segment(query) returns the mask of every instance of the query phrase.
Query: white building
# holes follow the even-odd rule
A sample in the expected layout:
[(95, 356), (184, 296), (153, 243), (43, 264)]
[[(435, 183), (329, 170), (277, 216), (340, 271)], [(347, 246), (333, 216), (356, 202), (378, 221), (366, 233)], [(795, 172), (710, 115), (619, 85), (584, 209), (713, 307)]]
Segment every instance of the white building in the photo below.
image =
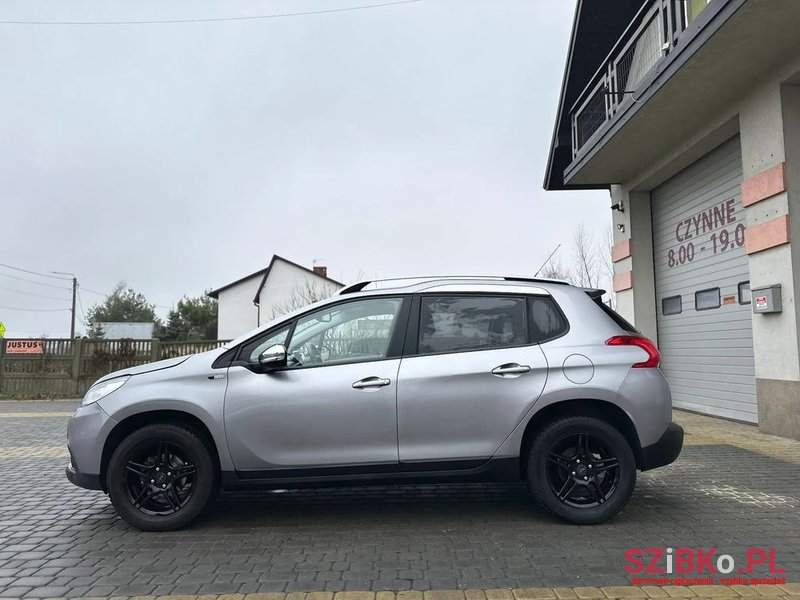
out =
[(613, 2), (578, 1), (545, 183), (548, 190), (608, 189), (614, 227), (614, 285), (618, 310), (661, 347), (663, 371), (671, 385), (675, 407), (758, 424), (763, 432), (800, 439), (800, 209), (800, 2), (793, 0), (620, 0)]
[(267, 267), (209, 292), (207, 295), (218, 300), (218, 339), (231, 339), (268, 322), (279, 315), (293, 310), (313, 301), (330, 296), (344, 285), (339, 282), (327, 277), (327, 268), (319, 266), (309, 269), (274, 254)]
[(124, 339), (149, 339), (153, 338), (154, 322), (101, 322), (99, 324), (103, 332), (103, 339), (109, 340)]

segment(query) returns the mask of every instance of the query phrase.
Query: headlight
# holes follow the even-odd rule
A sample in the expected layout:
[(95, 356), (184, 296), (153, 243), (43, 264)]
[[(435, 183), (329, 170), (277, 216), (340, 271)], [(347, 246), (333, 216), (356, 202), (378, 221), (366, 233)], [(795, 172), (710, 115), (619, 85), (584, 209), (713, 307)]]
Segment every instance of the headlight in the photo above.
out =
[(84, 397), (81, 405), (84, 406), (91, 404), (112, 393), (126, 383), (130, 376), (125, 376), (97, 384), (92, 386), (88, 391)]

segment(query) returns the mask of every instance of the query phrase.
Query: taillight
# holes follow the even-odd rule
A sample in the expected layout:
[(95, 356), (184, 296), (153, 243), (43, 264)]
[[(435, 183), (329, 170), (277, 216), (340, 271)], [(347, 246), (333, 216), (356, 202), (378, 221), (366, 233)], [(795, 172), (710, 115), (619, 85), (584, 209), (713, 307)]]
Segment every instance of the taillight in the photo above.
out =
[(632, 368), (655, 368), (659, 366), (660, 362), (660, 354), (653, 342), (646, 338), (641, 336), (631, 335), (622, 335), (609, 338), (604, 344), (614, 346), (636, 346), (642, 349), (649, 355), (646, 361), (633, 364)]

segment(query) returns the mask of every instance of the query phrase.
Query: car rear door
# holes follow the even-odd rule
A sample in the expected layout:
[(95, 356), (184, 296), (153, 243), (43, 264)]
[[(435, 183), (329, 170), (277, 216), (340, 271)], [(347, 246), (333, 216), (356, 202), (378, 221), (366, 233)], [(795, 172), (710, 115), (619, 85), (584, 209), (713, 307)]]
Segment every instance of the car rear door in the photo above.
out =
[(398, 442), (401, 467), (409, 470), (470, 468), (486, 461), (492, 456), (541, 394), (547, 378), (547, 362), (539, 346), (531, 342), (528, 301), (523, 295), (449, 293), (445, 294), (424, 294), (416, 297), (412, 308), (406, 346), (398, 377)]

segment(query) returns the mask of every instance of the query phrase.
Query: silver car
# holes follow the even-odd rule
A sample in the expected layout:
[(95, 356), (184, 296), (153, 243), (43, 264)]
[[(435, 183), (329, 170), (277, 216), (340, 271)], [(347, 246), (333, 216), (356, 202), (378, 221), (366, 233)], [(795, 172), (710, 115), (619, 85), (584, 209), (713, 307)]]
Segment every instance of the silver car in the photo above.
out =
[(501, 277), (435, 278), (361, 282), (345, 288), (333, 297), (286, 316), (210, 352), (162, 361), (109, 374), (94, 383), (69, 423), (67, 477), (76, 485), (106, 492), (120, 516), (142, 530), (169, 530), (183, 527), (199, 515), (220, 488), (235, 489), (426, 482), (526, 481), (538, 502), (566, 521), (587, 524), (605, 521), (623, 509), (633, 491), (637, 472), (674, 462), (682, 448), (683, 430), (671, 421), (671, 399), (655, 346), (600, 300), (603, 291), (582, 289), (558, 281)]

